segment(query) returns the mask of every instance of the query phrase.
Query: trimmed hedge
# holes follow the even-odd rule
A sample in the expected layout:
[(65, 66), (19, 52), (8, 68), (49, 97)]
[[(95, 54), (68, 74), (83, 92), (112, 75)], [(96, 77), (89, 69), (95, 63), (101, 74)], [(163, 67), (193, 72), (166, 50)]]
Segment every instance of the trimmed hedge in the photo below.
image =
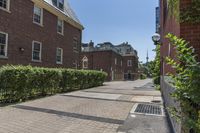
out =
[(23, 101), (33, 98), (42, 96), (51, 95), (57, 93), (67, 92), (69, 91), (89, 88), (98, 86), (103, 85), (103, 81), (104, 82), (107, 75), (105, 72), (96, 71), (90, 70), (79, 70), (67, 69), (47, 68), (43, 68), (27, 66), (4, 66), (0, 68), (0, 103), (9, 103)]

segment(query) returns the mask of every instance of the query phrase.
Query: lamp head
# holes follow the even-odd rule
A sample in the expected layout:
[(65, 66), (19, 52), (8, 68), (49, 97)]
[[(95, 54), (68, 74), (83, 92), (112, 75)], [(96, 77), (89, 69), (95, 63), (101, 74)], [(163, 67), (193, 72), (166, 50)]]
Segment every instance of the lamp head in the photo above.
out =
[(152, 37), (153, 42), (156, 44), (158, 44), (158, 42), (159, 42), (161, 37), (160, 36), (159, 34), (155, 33)]

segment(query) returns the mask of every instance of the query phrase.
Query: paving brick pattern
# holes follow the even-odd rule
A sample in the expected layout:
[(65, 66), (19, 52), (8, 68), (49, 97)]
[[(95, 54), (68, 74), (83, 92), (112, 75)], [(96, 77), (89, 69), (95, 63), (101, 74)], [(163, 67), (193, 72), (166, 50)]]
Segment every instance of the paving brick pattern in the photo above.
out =
[[(20, 104), (4, 107), (0, 108), (0, 133), (116, 133), (119, 127), (123, 125), (125, 120), (126, 120), (131, 109), (135, 103), (130, 101), (134, 95), (130, 95), (122, 94), (132, 91), (134, 86), (142, 86), (150, 80), (143, 80), (145, 81), (123, 82), (114, 82), (106, 83), (106, 86), (90, 89), (83, 91), (87, 95), (83, 96), (83, 93), (79, 96), (77, 92), (73, 92), (77, 95), (74, 96), (73, 93), (65, 95), (66, 94), (61, 94), (53, 96), (31, 101)], [(113, 95), (107, 95), (103, 96), (98, 94), (110, 94), (106, 91), (112, 92)], [(87, 94), (87, 93), (94, 92), (90, 98), (91, 94)], [(98, 97), (95, 98), (95, 92)], [(114, 95), (116, 93), (120, 93), (115, 96)], [(113, 99), (109, 97), (113, 96)]]

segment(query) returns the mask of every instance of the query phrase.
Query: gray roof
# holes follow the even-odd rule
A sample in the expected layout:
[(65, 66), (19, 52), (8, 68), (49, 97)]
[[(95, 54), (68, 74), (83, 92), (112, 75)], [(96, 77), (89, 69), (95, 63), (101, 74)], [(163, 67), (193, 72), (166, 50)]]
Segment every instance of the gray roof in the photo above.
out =
[(58, 10), (62, 13), (76, 22), (81, 25), (82, 25), (78, 18), (74, 12), (71, 8), (69, 4), (68, 0), (64, 0), (64, 11), (60, 10), (60, 9), (53, 5), (52, 0), (44, 0), (44, 1)]

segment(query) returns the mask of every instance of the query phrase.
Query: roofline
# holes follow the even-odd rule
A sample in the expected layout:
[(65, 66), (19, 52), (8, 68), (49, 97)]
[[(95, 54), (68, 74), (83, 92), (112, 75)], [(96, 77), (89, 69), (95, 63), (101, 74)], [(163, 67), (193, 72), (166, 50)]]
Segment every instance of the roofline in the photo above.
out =
[(115, 53), (119, 55), (122, 55), (113, 50), (109, 49), (106, 50), (100, 50), (88, 51), (81, 51), (81, 53), (89, 53), (102, 52), (111, 52)]
[(101, 50), (87, 51), (81, 51), (81, 53), (89, 53), (102, 52), (112, 52), (117, 54), (123, 57), (133, 57), (140, 58), (136, 55), (122, 55), (119, 53), (113, 50), (108, 49), (110, 50)]
[(43, 8), (55, 15), (61, 19), (62, 19), (73, 26), (81, 30), (85, 30), (84, 29), (83, 25), (82, 25), (71, 18), (67, 16), (58, 9), (49, 4), (43, 0), (31, 0), (33, 3), (41, 7), (42, 8)]

